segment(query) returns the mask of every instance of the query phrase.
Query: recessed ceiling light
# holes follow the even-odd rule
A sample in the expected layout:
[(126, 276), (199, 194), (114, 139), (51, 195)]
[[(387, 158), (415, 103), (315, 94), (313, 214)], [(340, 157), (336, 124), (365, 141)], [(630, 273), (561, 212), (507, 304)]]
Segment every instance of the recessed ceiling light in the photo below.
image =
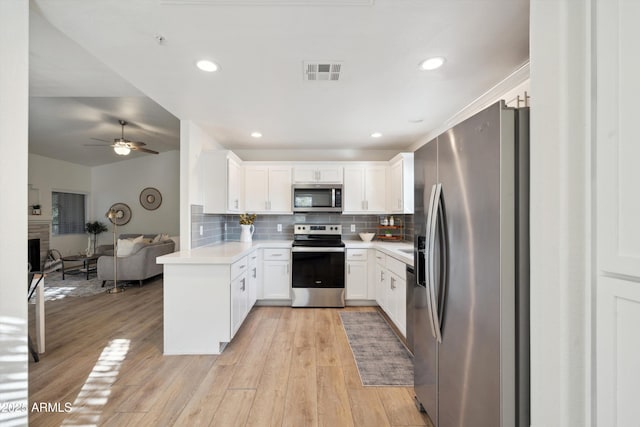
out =
[(412, 123), (419, 123), (423, 122), (424, 119), (420, 118), (412, 118), (414, 119), (409, 119), (409, 122)]
[(262, 136), (263, 135), (259, 132), (252, 132), (251, 135), (253, 138), (261, 138)]
[(426, 71), (434, 70), (440, 67), (444, 64), (445, 60), (445, 58), (441, 57), (433, 57), (421, 62), (419, 68)]
[(203, 71), (210, 72), (214, 72), (218, 70), (218, 65), (211, 61), (207, 60), (201, 60), (196, 63), (196, 64), (199, 69)]
[(375, 132), (371, 134), (371, 137), (374, 138), (378, 138), (382, 137), (382, 134), (379, 132)]

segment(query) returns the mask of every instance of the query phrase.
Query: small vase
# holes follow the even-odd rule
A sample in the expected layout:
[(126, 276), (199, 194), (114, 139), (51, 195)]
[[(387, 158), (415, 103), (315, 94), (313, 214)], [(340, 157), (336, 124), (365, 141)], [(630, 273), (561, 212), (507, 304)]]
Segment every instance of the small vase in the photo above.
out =
[(252, 236), (254, 232), (255, 228), (253, 224), (241, 224), (241, 230), (240, 241), (243, 242), (251, 242), (252, 240)]
[(93, 248), (91, 236), (89, 236), (88, 239), (88, 246), (85, 252), (86, 255), (88, 256), (92, 256), (93, 254)]

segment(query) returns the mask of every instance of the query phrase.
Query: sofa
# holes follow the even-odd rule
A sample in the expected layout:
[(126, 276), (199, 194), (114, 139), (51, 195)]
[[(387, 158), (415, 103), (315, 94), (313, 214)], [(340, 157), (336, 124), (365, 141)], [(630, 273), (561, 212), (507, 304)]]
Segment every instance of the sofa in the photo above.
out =
[[(120, 234), (118, 241), (121, 246), (131, 245), (130, 251), (126, 256), (117, 256), (117, 282), (138, 281), (140, 287), (142, 282), (147, 279), (163, 273), (163, 265), (156, 263), (156, 257), (174, 252), (175, 246), (175, 242), (166, 236), (158, 240), (159, 235), (147, 234)], [(99, 257), (97, 261), (97, 276), (102, 282), (103, 288), (107, 281), (114, 281), (114, 266), (113, 245), (103, 245), (98, 252), (106, 254)], [(155, 239), (159, 241), (152, 241)]]

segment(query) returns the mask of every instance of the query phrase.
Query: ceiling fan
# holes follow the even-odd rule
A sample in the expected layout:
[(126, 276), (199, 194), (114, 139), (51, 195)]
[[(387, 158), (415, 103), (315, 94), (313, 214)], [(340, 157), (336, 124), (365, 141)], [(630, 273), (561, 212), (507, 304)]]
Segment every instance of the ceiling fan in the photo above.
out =
[[(159, 154), (159, 152), (143, 147), (146, 145), (144, 142), (135, 141), (131, 141), (124, 138), (124, 128), (128, 123), (124, 120), (120, 119), (119, 122), (122, 127), (122, 132), (120, 138), (114, 138), (113, 144), (108, 145), (112, 147), (116, 154), (123, 156), (130, 154), (131, 150), (133, 150), (153, 154)], [(92, 138), (90, 139), (106, 142), (111, 142), (104, 140), (98, 138)], [(88, 145), (86, 146), (99, 147), (104, 147), (107, 145)]]

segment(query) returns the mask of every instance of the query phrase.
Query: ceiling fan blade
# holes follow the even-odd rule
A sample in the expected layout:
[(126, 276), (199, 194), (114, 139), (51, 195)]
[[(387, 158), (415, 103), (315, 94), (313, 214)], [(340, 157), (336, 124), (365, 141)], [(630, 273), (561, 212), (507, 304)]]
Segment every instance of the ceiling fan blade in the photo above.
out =
[(152, 150), (140, 147), (131, 147), (132, 151), (133, 150), (139, 151), (152, 154), (159, 154), (159, 152)]
[(83, 146), (88, 147), (111, 147), (111, 145), (107, 145), (101, 144), (103, 145), (95, 144), (83, 144)]
[(131, 148), (136, 147), (141, 147), (146, 145), (146, 143), (137, 141), (127, 141), (127, 146), (128, 144)]
[(90, 139), (104, 142), (111, 143), (112, 141), (105, 140), (98, 138), (92, 138), (94, 137), (90, 138)]

